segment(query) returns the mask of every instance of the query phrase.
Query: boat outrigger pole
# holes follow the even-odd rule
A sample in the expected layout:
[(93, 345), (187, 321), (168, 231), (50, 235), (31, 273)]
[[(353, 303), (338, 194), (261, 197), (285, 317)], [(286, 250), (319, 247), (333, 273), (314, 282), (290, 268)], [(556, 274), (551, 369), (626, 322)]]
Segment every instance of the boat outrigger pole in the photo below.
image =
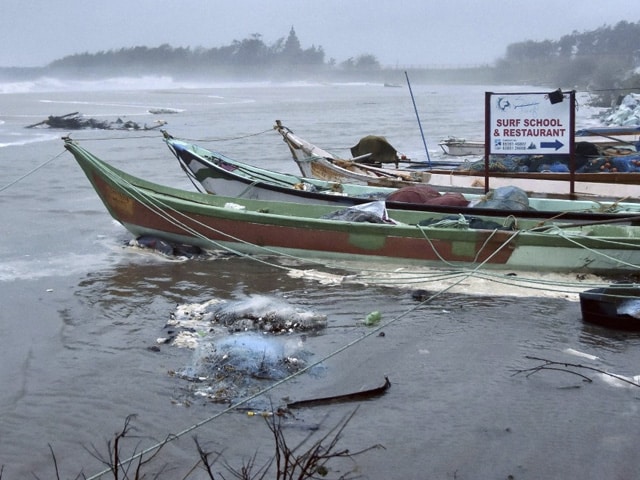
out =
[(426, 142), (421, 123), (416, 105), (414, 97), (411, 86), (407, 72), (405, 71), (405, 75), (407, 82), (412, 101), (420, 130), (421, 135), (423, 143), (427, 157), (428, 164), (431, 169), (431, 162)]

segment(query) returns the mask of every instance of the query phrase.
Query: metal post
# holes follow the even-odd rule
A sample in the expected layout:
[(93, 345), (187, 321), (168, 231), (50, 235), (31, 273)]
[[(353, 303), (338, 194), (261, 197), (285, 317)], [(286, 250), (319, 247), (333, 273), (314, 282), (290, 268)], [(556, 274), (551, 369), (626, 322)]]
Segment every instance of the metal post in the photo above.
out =
[(426, 152), (429, 168), (431, 168), (431, 162), (426, 142), (421, 123), (416, 105), (414, 97), (411, 86), (407, 72), (405, 70), (406, 81), (407, 79), (407, 84), (409, 89), (418, 123), (420, 130), (424, 147)]

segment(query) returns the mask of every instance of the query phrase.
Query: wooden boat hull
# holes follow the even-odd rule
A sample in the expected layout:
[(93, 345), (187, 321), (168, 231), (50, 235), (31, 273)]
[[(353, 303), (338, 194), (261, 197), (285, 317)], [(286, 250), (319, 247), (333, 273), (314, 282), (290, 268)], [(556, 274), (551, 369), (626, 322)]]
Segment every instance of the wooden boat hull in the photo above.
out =
[[(414, 203), (389, 201), (387, 197), (398, 189), (326, 181), (270, 171), (242, 163), (193, 144), (176, 139), (164, 131), (165, 141), (183, 169), (198, 188), (212, 194), (234, 197), (261, 200), (292, 201), (310, 204), (339, 205), (357, 205), (377, 199), (385, 199), (388, 208), (489, 216), (513, 216), (517, 218), (561, 218), (565, 220), (599, 221), (633, 216), (637, 214), (640, 222), (640, 203), (632, 203), (583, 200), (570, 200), (531, 198), (528, 202), (532, 210), (515, 210), (443, 205), (429, 205)], [(483, 199), (483, 195), (467, 194), (467, 201), (474, 202)]]
[(339, 159), (328, 152), (296, 136), (286, 127), (276, 120), (275, 129), (281, 134), (300, 170), (304, 177), (321, 179), (334, 182), (342, 182), (363, 185), (396, 188), (430, 182), (430, 173), (425, 171), (407, 171), (373, 167), (365, 165), (356, 161)]
[[(576, 173), (574, 177), (574, 192), (578, 195), (609, 198), (614, 197), (626, 199), (638, 199), (640, 192), (640, 173)], [(566, 173), (540, 172), (530, 172), (526, 174), (502, 172), (491, 172), (488, 181), (488, 188), (493, 189), (506, 186), (516, 186), (531, 194), (569, 195), (570, 174)], [(487, 186), (487, 180), (484, 173), (475, 171), (453, 170), (431, 170), (430, 185), (443, 189), (452, 188), (466, 191), (475, 188), (484, 190)]]
[[(445, 267), (462, 267), (565, 272), (608, 273), (636, 271), (640, 262), (640, 227), (614, 225), (558, 226), (558, 231), (469, 229), (446, 226), (419, 226), (418, 222), (426, 219), (443, 220), (443, 216), (392, 209), (389, 213), (399, 224), (354, 222), (321, 218), (337, 209), (331, 206), (238, 199), (185, 191), (155, 184), (127, 174), (104, 162), (69, 139), (65, 139), (65, 148), (73, 154), (111, 215), (135, 236), (153, 235), (168, 241), (195, 245), (209, 249), (227, 249), (233, 252), (287, 255), (321, 259), (390, 262), (405, 264)], [(533, 229), (537, 222), (531, 220), (525, 227)]]
[(624, 287), (622, 286), (613, 286), (605, 288), (600, 288), (588, 290), (579, 294), (582, 317), (585, 322), (617, 330), (634, 331), (640, 331), (640, 319), (628, 314), (620, 313), (620, 308), (623, 303), (631, 301), (640, 302), (640, 286), (634, 286)]

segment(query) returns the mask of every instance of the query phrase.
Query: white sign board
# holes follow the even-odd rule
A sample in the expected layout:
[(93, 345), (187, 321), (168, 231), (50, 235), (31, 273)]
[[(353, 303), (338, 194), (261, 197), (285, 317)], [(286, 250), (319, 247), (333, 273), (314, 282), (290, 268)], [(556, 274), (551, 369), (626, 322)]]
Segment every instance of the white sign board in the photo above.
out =
[(544, 93), (490, 93), (488, 101), (490, 137), (489, 148), (491, 154), (568, 154), (570, 150), (570, 141), (571, 137), (570, 124), (572, 111), (570, 97), (570, 93), (553, 92), (552, 94)]

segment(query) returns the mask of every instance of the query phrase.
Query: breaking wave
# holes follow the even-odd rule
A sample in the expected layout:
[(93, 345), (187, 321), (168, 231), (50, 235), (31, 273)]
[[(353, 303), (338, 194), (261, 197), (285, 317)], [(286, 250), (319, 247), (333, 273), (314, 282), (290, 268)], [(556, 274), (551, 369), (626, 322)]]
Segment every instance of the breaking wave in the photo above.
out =
[(47, 133), (25, 134), (15, 132), (5, 133), (0, 132), (0, 148), (15, 146), (21, 146), (29, 144), (50, 141), (59, 139), (60, 135), (55, 133)]
[(130, 90), (146, 90), (180, 88), (195, 88), (200, 86), (196, 83), (175, 82), (171, 76), (144, 76), (142, 77), (116, 77), (104, 79), (89, 80), (63, 79), (52, 77), (42, 77), (32, 80), (9, 82), (0, 83), (0, 94), (52, 92), (75, 91), (107, 91)]
[[(273, 81), (267, 80), (249, 82), (245, 81), (215, 81), (193, 80), (176, 80), (170, 76), (157, 76), (150, 75), (138, 77), (115, 77), (103, 79), (86, 80), (51, 77), (41, 77), (30, 80), (0, 82), (0, 94), (32, 93), (81, 91), (115, 91), (138, 90), (185, 89), (212, 88), (268, 88), (274, 85)], [(305, 87), (322, 85), (320, 82), (297, 81), (293, 82), (279, 82), (279, 84), (285, 84), (290, 87)]]

